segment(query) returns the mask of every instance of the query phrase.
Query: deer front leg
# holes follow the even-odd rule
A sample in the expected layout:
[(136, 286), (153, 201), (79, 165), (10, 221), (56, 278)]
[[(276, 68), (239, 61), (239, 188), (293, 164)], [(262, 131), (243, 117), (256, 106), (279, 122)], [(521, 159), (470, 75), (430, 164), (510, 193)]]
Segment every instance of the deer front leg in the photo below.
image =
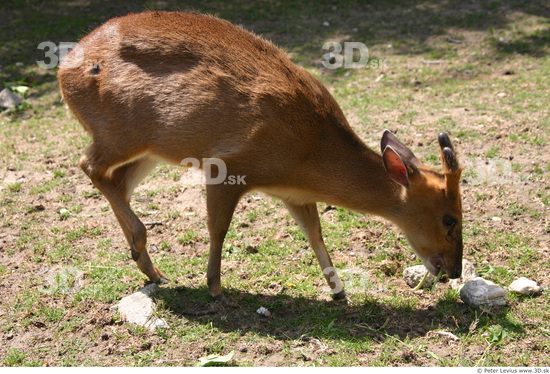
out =
[(310, 244), (315, 253), (324, 275), (331, 290), (334, 299), (344, 299), (346, 296), (342, 282), (337, 274), (323, 240), (322, 235), (319, 217), (316, 204), (309, 204), (302, 206), (285, 202), (286, 206), (293, 217), (297, 222), (308, 238)]

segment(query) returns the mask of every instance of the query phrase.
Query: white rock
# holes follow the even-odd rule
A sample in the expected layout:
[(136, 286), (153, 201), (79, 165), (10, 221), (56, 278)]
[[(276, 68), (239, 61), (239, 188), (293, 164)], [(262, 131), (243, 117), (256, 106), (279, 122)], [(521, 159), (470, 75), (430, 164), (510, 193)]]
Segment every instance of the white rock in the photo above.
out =
[(157, 317), (154, 315), (155, 305), (150, 296), (158, 291), (158, 285), (153, 283), (130, 295), (122, 298), (118, 305), (118, 310), (121, 316), (129, 322), (145, 327), (151, 330), (155, 330), (157, 328), (168, 328), (169, 326), (167, 322), (162, 319)]
[(426, 335), (426, 336), (433, 337), (441, 336), (446, 337), (454, 341), (459, 341), (460, 339), (460, 338), (453, 334), (449, 332), (445, 331), (429, 331)]
[(266, 308), (262, 306), (256, 311), (259, 315), (270, 318), (268, 317), (272, 316), (271, 315), (270, 311)]
[[(428, 271), (423, 265), (419, 265), (407, 268), (403, 272), (403, 278), (406, 283), (412, 288), (416, 287), (424, 276)], [(421, 288), (431, 288), (435, 279), (435, 278), (430, 272), (426, 278)]]
[(22, 103), (22, 100), (17, 94), (13, 93), (10, 89), (6, 88), (4, 88), (0, 93), (0, 107), (7, 108), (12, 108), (16, 106), (17, 105)]
[(490, 281), (484, 279), (480, 277), (477, 277), (466, 282), (460, 291), (460, 298), (466, 303), (473, 306), (482, 306), (489, 307), (497, 305), (506, 305), (506, 293), (504, 289)]
[(538, 293), (542, 289), (536, 282), (529, 279), (525, 277), (521, 277), (510, 284), (509, 289), (511, 291), (525, 295)]
[(452, 289), (459, 289), (461, 285), (467, 281), (475, 278), (479, 276), (476, 267), (469, 261), (463, 258), (462, 263), (462, 274), (460, 278), (450, 280), (449, 284)]

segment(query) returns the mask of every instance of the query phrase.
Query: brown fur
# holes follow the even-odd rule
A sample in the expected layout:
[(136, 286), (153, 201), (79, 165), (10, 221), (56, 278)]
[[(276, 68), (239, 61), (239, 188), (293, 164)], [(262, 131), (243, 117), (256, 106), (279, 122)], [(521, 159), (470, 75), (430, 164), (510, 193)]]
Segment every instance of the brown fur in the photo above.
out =
[[(462, 250), (460, 194), (458, 190), (459, 170), (441, 175), (425, 167), (396, 139), (385, 137), (389, 145), (382, 157), (364, 145), (349, 125), (337, 103), (323, 85), (303, 69), (295, 65), (274, 45), (226, 21), (200, 14), (176, 12), (146, 12), (112, 19), (81, 40), (78, 49), (83, 55), (83, 64), (72, 68), (79, 54), (74, 50), (61, 66), (58, 75), (63, 98), (94, 141), (80, 161), (80, 166), (109, 201), (132, 249), (133, 256), (141, 270), (154, 281), (165, 278), (152, 263), (145, 248), (147, 230), (128, 205), (133, 189), (156, 163), (162, 161), (178, 164), (185, 158), (219, 158), (225, 162), (229, 175), (245, 175), (246, 185), (207, 185), (208, 224), (211, 248), (207, 274), (210, 293), (215, 297), (221, 297), (220, 269), (222, 244), (236, 204), (243, 194), (253, 189), (263, 191), (282, 199), (306, 233), (329, 283), (337, 295), (344, 296), (341, 284), (336, 275), (324, 270), (333, 267), (323, 241), (315, 203), (320, 201), (388, 218), (400, 227), (428, 268), (434, 272), (442, 268), (454, 276), (460, 275)], [(459, 221), (451, 231), (441, 223), (445, 215), (451, 215)], [(390, 177), (404, 171), (406, 186)]]

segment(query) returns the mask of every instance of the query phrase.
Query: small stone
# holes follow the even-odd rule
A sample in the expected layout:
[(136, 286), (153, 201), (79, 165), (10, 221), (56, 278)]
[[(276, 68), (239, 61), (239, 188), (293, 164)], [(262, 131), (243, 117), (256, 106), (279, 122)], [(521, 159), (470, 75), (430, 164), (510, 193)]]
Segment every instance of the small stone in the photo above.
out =
[(260, 307), (256, 312), (260, 315), (267, 318), (271, 316), (271, 314), (268, 309), (264, 307)]
[(10, 89), (6, 88), (4, 88), (0, 93), (0, 107), (5, 108), (12, 108), (22, 103), (22, 99), (17, 94), (13, 93)]
[(101, 339), (105, 341), (107, 341), (109, 339), (109, 335), (105, 333), (101, 335)]
[[(406, 268), (403, 272), (403, 278), (406, 283), (412, 288), (416, 287), (420, 282), (424, 276), (428, 271), (423, 265), (418, 265), (412, 267)], [(430, 272), (426, 278), (421, 288), (431, 288), (435, 279), (435, 278)]]
[(165, 320), (158, 318), (154, 315), (155, 304), (151, 298), (151, 296), (157, 292), (159, 288), (157, 284), (153, 283), (130, 295), (122, 298), (118, 305), (118, 310), (121, 316), (129, 322), (132, 323), (143, 326), (153, 331), (157, 328), (168, 328), (169, 326)]
[(459, 289), (461, 285), (470, 280), (475, 278), (479, 276), (476, 267), (469, 261), (463, 258), (462, 263), (462, 274), (460, 278), (450, 280), (449, 284), (452, 289)]
[(504, 289), (490, 281), (484, 279), (480, 277), (477, 277), (466, 282), (460, 291), (460, 298), (466, 303), (473, 306), (478, 306), (491, 307), (497, 305), (501, 306), (506, 304), (506, 293)]
[(509, 289), (511, 291), (524, 295), (534, 294), (540, 292), (541, 288), (536, 282), (529, 279), (525, 277), (521, 277), (510, 284)]

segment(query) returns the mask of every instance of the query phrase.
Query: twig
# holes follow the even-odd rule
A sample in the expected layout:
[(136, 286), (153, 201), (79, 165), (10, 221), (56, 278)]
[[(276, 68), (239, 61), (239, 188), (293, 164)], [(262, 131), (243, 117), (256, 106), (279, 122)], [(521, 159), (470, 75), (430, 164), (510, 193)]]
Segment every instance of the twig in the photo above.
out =
[(164, 360), (159, 360), (155, 363), (157, 364), (161, 364), (173, 362), (184, 362), (182, 361), (188, 362), (192, 362), (192, 360), (184, 359), (162, 359)]
[(389, 322), (390, 318), (388, 317), (385, 321), (382, 326), (381, 326), (377, 329), (375, 329), (371, 327), (366, 323), (356, 323), (355, 325), (360, 328), (365, 329), (367, 329), (373, 331), (380, 331), (386, 327)]
[(111, 210), (107, 210), (109, 211), (95, 213), (89, 214), (70, 214), (73, 216), (79, 218), (90, 218), (96, 216), (107, 215), (112, 213), (112, 211)]
[(422, 60), (422, 63), (426, 65), (430, 65), (441, 64), (447, 62), (444, 60)]
[(463, 43), (463, 40), (452, 38), (451, 36), (447, 36), (447, 41), (452, 43), (459, 44)]
[(201, 316), (213, 314), (215, 314), (219, 311), (215, 308), (213, 308), (209, 309), (200, 311), (192, 312), (194, 311), (186, 311), (180, 312), (180, 314), (185, 315), (197, 316)]
[(431, 335), (435, 335), (444, 336), (449, 338), (455, 341), (459, 341), (460, 339), (460, 338), (453, 334), (449, 332), (443, 331), (430, 331), (429, 334)]

